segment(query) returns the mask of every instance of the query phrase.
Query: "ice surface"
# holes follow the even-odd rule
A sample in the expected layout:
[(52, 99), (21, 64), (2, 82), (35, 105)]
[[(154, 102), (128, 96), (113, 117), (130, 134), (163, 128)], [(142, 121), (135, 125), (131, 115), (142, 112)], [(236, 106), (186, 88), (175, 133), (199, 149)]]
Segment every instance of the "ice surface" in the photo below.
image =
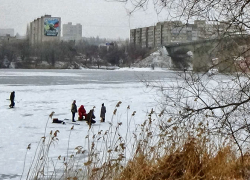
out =
[[(93, 128), (96, 132), (100, 130), (104, 130), (109, 127), (109, 123), (118, 100), (122, 102), (121, 106), (118, 109), (117, 114), (113, 120), (126, 123), (127, 113), (127, 106), (130, 105), (129, 115), (136, 111), (135, 121), (134, 124), (141, 124), (146, 118), (146, 112), (157, 106), (157, 102), (155, 101), (158, 97), (154, 90), (147, 90), (144, 85), (140, 83), (136, 74), (132, 80), (131, 72), (125, 72), (122, 76), (126, 76), (130, 79), (125, 82), (126, 77), (116, 80), (113, 76), (119, 76), (119, 72), (124, 73), (120, 70), (111, 72), (103, 70), (98, 71), (92, 70), (77, 70), (73, 71), (63, 70), (58, 71), (56, 70), (1, 70), (0, 73), (0, 133), (0, 179), (20, 179), (24, 165), (24, 160), (27, 146), (31, 143), (31, 148), (28, 152), (24, 171), (27, 172), (28, 168), (36, 149), (38, 143), (42, 136), (44, 136), (46, 124), (47, 124), (46, 135), (52, 130), (60, 130), (58, 136), (59, 140), (58, 144), (51, 148), (50, 157), (57, 158), (59, 155), (66, 156), (70, 130), (73, 124), (66, 123), (70, 120), (65, 121), (66, 125), (56, 124), (51, 123), (52, 121), (48, 116), (53, 110), (55, 113), (53, 117), (62, 120), (66, 119), (71, 119), (71, 114), (70, 110), (72, 101), (75, 100), (78, 107), (83, 104), (88, 112), (94, 105), (97, 122)], [(71, 134), (69, 146), (70, 154), (75, 147), (84, 144), (86, 134), (89, 128), (85, 122), (80, 122), (80, 125), (75, 126)], [(107, 110), (105, 123), (100, 123), (99, 115), (102, 102), (105, 104)], [(11, 91), (15, 90), (16, 96), (15, 101), (16, 107), (12, 109), (9, 108), (10, 101), (8, 100)], [(151, 80), (157, 79), (162, 76), (163, 79), (169, 76), (164, 73), (154, 74), (154, 76)], [(54, 81), (62, 80), (62, 84), (52, 81), (55, 77), (59, 78)], [(148, 70), (144, 72), (145, 78), (150, 76)], [(126, 133), (126, 127), (121, 128), (121, 133)], [(35, 81), (30, 84), (31, 78), (36, 77)], [(78, 78), (73, 80), (70, 78)]]

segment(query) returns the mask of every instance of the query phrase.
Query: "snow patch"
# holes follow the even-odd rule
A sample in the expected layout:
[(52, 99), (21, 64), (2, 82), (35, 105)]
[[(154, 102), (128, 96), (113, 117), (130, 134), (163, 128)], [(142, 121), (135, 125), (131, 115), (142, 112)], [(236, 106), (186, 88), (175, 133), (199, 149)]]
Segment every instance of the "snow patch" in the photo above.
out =
[(133, 67), (139, 67), (144, 68), (148, 67), (149, 68), (154, 69), (158, 67), (163, 68), (171, 68), (172, 64), (171, 59), (168, 55), (168, 53), (165, 47), (163, 47), (150, 54), (150, 56), (146, 57), (146, 58), (139, 61), (134, 64), (133, 63)]

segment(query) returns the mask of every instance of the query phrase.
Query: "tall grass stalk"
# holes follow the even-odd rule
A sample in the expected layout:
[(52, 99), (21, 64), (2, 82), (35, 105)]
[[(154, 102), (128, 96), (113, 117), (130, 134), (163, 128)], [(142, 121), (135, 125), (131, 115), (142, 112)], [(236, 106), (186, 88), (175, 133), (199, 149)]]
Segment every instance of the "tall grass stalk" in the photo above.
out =
[[(127, 108), (127, 120), (121, 119), (114, 121), (118, 117), (117, 112), (121, 102), (119, 102), (115, 108), (111, 120), (110, 125), (107, 130), (98, 128), (95, 126), (89, 126), (88, 132), (83, 143), (75, 148), (76, 152), (70, 155), (69, 152), (71, 135), (74, 131), (70, 131), (66, 157), (57, 158), (63, 160), (64, 165), (61, 170), (66, 174), (60, 174), (56, 173), (56, 167), (57, 163), (53, 164), (54, 168), (54, 172), (48, 176), (49, 172), (45, 175), (44, 168), (49, 169), (49, 157), (48, 153), (52, 143), (56, 142), (57, 130), (54, 134), (51, 132), (45, 143), (45, 138), (42, 138), (40, 149), (37, 154), (31, 177), (33, 179), (39, 178), (44, 179), (47, 177), (61, 179), (93, 180), (100, 179), (125, 180), (136, 179), (140, 180), (157, 179), (181, 179), (185, 180), (192, 179), (234, 179), (238, 180), (250, 177), (250, 173), (246, 173), (242, 174), (242, 171), (246, 172), (250, 172), (250, 157), (249, 153), (244, 153), (244, 165), (240, 157), (241, 157), (237, 150), (237, 147), (231, 139), (211, 134), (208, 130), (209, 122), (204, 118), (203, 123), (195, 124), (190, 124), (187, 122), (176, 124), (174, 118), (176, 117), (168, 116), (163, 117), (163, 112), (157, 113), (152, 109), (147, 116), (148, 118), (141, 124), (131, 127), (131, 121), (135, 121), (135, 111), (129, 116), (129, 108)], [(127, 122), (127, 126), (124, 134), (121, 133), (122, 122)], [(47, 157), (41, 159), (44, 155)], [(84, 158), (77, 158), (82, 156)]]

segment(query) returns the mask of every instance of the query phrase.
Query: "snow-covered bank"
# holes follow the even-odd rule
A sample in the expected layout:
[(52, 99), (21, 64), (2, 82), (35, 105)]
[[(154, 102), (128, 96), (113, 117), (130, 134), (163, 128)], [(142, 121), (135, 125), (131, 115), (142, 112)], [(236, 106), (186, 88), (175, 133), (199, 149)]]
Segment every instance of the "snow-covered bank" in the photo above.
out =
[(172, 71), (167, 68), (165, 68), (155, 67), (153, 70), (151, 67), (145, 68), (140, 68), (136, 67), (126, 68), (125, 67), (123, 68), (117, 69), (117, 71)]

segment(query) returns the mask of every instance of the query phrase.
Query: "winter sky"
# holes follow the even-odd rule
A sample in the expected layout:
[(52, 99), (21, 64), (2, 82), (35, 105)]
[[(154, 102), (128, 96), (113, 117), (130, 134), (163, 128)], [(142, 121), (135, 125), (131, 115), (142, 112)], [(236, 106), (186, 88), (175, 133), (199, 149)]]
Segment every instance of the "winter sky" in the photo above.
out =
[(151, 4), (148, 5), (148, 9), (144, 11), (142, 10), (136, 12), (131, 15), (128, 13), (131, 9), (131, 5), (127, 3), (128, 4), (113, 1), (109, 2), (105, 0), (20, 0), (0, 0), (0, 29), (7, 28), (14, 28), (15, 34), (25, 35), (28, 24), (35, 19), (47, 14), (53, 17), (61, 17), (62, 24), (66, 24), (71, 21), (74, 25), (78, 23), (82, 24), (83, 30), (83, 37), (94, 37), (98, 36), (102, 38), (120, 38), (124, 39), (129, 38), (129, 29), (154, 25), (160, 21), (164, 21), (167, 17), (163, 15), (158, 15)]

